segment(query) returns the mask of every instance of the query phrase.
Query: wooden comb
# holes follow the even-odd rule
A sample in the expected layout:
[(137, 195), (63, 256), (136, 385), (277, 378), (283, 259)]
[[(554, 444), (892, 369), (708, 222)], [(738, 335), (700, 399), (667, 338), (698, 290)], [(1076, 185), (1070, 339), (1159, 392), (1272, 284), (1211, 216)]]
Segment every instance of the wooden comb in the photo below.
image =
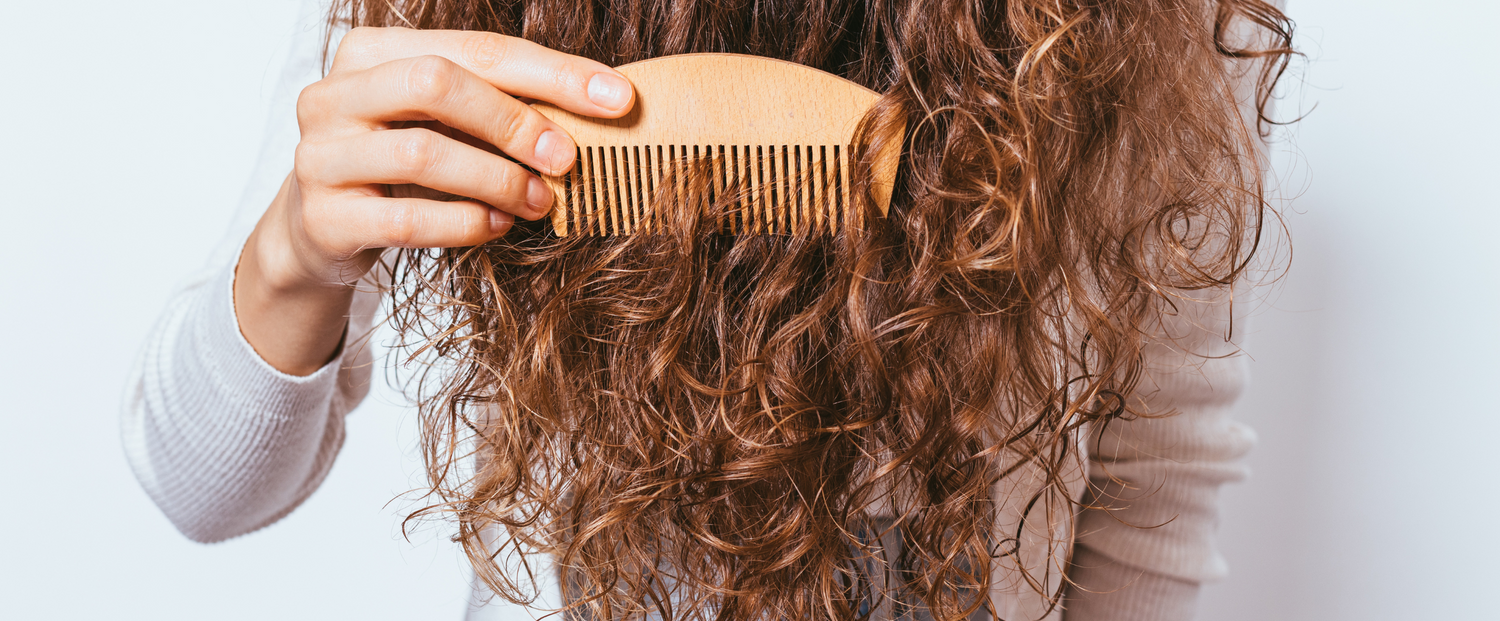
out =
[[(683, 191), (685, 181), (693, 171), (710, 178), (699, 183), (711, 196), (696, 198), (729, 205), (719, 230), (731, 233), (770, 234), (800, 231), (836, 231), (860, 216), (851, 207), (850, 152), (856, 126), (880, 95), (840, 77), (799, 64), (761, 57), (732, 54), (690, 54), (662, 57), (617, 67), (635, 86), (636, 98), (632, 112), (619, 119), (598, 119), (577, 115), (544, 103), (533, 104), (538, 111), (564, 128), (579, 146), (574, 167), (563, 175), (543, 177), (554, 193), (553, 226), (557, 236), (626, 234), (659, 230), (664, 218), (654, 212), (664, 206), (700, 203)], [(877, 154), (872, 171), (872, 198), (883, 217), (887, 211), (900, 154), (900, 140), (892, 140)]]

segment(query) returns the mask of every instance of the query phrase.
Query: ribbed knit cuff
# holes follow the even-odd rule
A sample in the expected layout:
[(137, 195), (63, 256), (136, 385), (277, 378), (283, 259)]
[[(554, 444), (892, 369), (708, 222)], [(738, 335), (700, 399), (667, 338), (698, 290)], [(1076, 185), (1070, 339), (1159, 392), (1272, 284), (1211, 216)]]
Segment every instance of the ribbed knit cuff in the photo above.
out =
[[(312, 374), (301, 376), (284, 373), (265, 361), (244, 336), (240, 329), (234, 301), (234, 286), (238, 265), (231, 265), (216, 278), (220, 293), (213, 298), (214, 309), (204, 317), (209, 323), (203, 326), (201, 334), (213, 341), (209, 346), (215, 351), (229, 353), (232, 347), (235, 354), (223, 358), (224, 365), (222, 371), (226, 377), (237, 377), (252, 380), (254, 385), (246, 384), (244, 388), (261, 387), (272, 388), (267, 391), (256, 391), (258, 395), (275, 396), (280, 398), (303, 396), (302, 386), (331, 385), (336, 378), (343, 354), (344, 338), (340, 342), (340, 349), (330, 361)], [(323, 388), (324, 393), (331, 389)]]

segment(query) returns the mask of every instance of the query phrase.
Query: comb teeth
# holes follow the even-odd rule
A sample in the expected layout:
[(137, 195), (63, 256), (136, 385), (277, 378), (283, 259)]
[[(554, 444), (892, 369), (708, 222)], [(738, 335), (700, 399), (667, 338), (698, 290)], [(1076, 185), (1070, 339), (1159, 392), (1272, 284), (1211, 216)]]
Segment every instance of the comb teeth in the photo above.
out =
[[(554, 208), (554, 230), (560, 236), (578, 235), (593, 236), (663, 232), (665, 215), (654, 210), (675, 204), (720, 214), (719, 232), (734, 234), (787, 234), (807, 232), (834, 232), (848, 225), (851, 218), (848, 149), (840, 145), (656, 145), (580, 146), (575, 167), (558, 179), (560, 200)], [(688, 178), (706, 174), (706, 180), (690, 184)], [(687, 196), (695, 191), (709, 196)]]

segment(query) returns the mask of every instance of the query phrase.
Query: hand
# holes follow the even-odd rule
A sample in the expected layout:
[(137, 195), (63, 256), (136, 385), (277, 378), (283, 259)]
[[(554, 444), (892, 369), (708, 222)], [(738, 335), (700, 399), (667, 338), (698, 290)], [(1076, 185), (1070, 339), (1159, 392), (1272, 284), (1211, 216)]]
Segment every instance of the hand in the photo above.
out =
[[(550, 174), (571, 168), (576, 147), (565, 131), (516, 98), (546, 101), (573, 112), (594, 117), (619, 117), (633, 105), (633, 90), (625, 78), (601, 63), (551, 50), (520, 39), (482, 32), (408, 30), (403, 28), (358, 28), (344, 36), (328, 76), (301, 92), (297, 112), (301, 133), (295, 167), (248, 242), (239, 262), (235, 290), (241, 330), (263, 358), (284, 372), (311, 372), (322, 366), (337, 346), (354, 283), (375, 264), (383, 247), (433, 248), (477, 245), (504, 235), (516, 218), (539, 219), (549, 212), (552, 196), (540, 179), (516, 162)], [(439, 194), (465, 197), (458, 200), (434, 200)]]

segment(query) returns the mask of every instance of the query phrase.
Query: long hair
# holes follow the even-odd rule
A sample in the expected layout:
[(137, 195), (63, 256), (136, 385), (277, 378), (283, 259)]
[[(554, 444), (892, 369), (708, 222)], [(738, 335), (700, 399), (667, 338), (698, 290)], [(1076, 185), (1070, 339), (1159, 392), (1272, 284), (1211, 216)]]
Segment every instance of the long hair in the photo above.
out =
[[(534, 598), (531, 552), (553, 555), (569, 606), (594, 618), (735, 619), (855, 619), (872, 614), (864, 599), (879, 533), (900, 532), (899, 588), (944, 620), (982, 610), (995, 567), (1027, 568), (1012, 533), (996, 532), (997, 514), (1012, 503), (1071, 511), (1063, 473), (1076, 465), (1078, 427), (1129, 415), (1148, 324), (1193, 290), (1227, 289), (1243, 276), (1266, 219), (1254, 133), (1291, 50), (1291, 24), (1274, 6), (1255, 0), (342, 0), (333, 15), (348, 25), (484, 30), (520, 37), (612, 65), (688, 52), (732, 52), (785, 59), (838, 74), (883, 94), (860, 127), (853, 165), (859, 224), (834, 233), (792, 230), (773, 235), (722, 235), (726, 204), (677, 209), (664, 234), (558, 238), (545, 222), (520, 224), (502, 239), (474, 248), (403, 252), (392, 269), (400, 296), (392, 320), (433, 373), (419, 383), (424, 455), (438, 511), (449, 513), (479, 577), (500, 596), (523, 603)], [(888, 218), (874, 217), (868, 198), (872, 145), (902, 139), (902, 159)], [(1248, 115), (1235, 103), (1236, 68), (1255, 61), (1257, 83)], [(1024, 467), (1042, 476), (1014, 481)]]

